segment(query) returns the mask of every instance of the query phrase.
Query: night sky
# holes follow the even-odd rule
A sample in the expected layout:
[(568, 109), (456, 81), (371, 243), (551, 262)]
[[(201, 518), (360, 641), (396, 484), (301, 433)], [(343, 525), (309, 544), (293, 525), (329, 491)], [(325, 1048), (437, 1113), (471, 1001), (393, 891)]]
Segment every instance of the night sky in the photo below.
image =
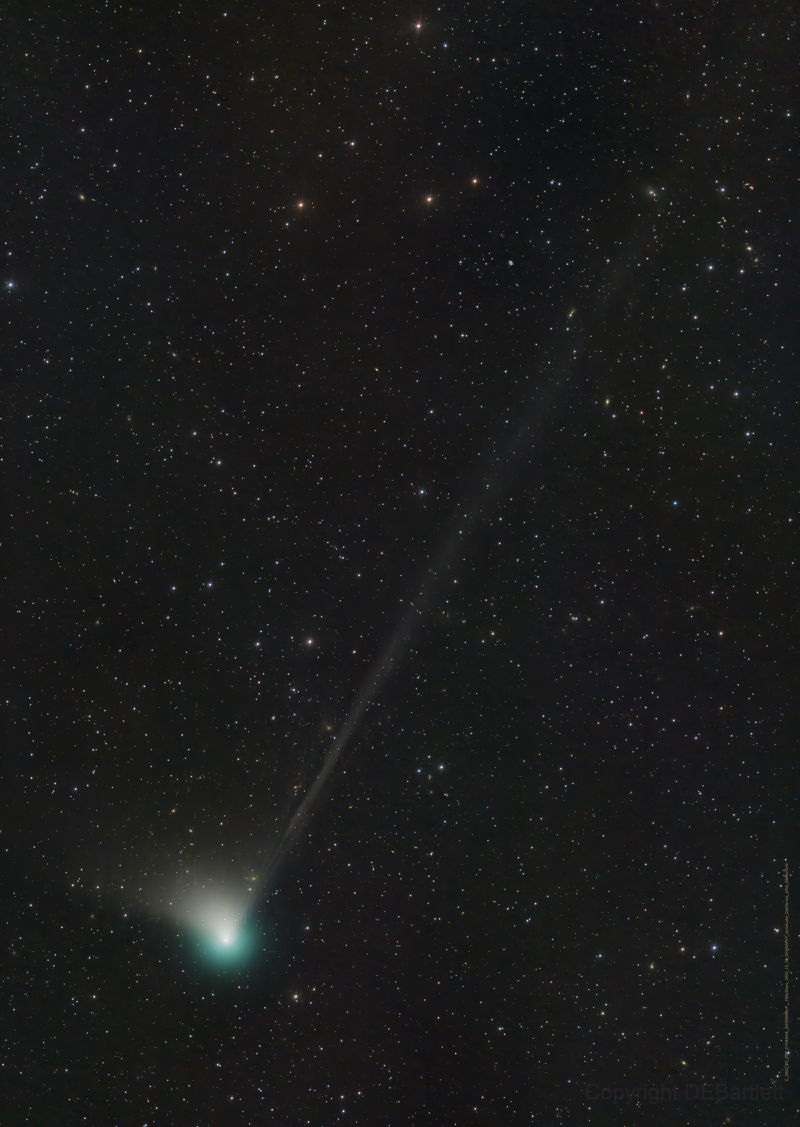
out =
[[(794, 9), (787, 3), (551, 0), (403, 8), (385, 3), (33, 3), (3, 9), (3, 301), (5, 671), (3, 863), (3, 1124), (138, 1127), (768, 1123), (792, 1123), (791, 1080), (782, 1105), (683, 1098), (692, 1085), (766, 1086), (784, 1079), (784, 873), (796, 814), (798, 466), (798, 55)], [(667, 1084), (681, 1100), (603, 1093)]]

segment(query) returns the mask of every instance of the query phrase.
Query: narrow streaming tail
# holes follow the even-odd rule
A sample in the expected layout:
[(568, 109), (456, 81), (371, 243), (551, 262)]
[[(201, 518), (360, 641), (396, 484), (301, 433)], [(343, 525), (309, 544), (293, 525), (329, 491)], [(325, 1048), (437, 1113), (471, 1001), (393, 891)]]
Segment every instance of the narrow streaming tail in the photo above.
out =
[(521, 424), (497, 461), (492, 476), (476, 487), (468, 501), (456, 509), (425, 572), (418, 593), (362, 682), (341, 727), (334, 737), (317, 775), (290, 819), (267, 868), (266, 880), (272, 879), (307, 824), (337, 763), (357, 732), (364, 714), (381, 691), (416, 635), (426, 622), (443, 586), (450, 577), (476, 527), (480, 525), (486, 511), (498, 498), (508, 477), (518, 465), (530, 448), (529, 425)]
[[(264, 875), (265, 885), (269, 887), (307, 825), (339, 760), (353, 739), (368, 708), (379, 694), (429, 616), (441, 593), (463, 555), (471, 536), (483, 523), (487, 512), (503, 494), (524, 460), (529, 457), (543, 433), (563, 392), (572, 383), (577, 366), (585, 352), (575, 325), (571, 324), (572, 337), (564, 340), (561, 357), (546, 363), (542, 371), (543, 385), (539, 394), (528, 400), (518, 414), (520, 421), (509, 438), (489, 450), (484, 459), (489, 465), (488, 471), (478, 474), (464, 501), (456, 507), (427, 566), (417, 594), (360, 686), (343, 723), (326, 753), (320, 769), (289, 821), (267, 864)], [(617, 260), (604, 284), (599, 287), (589, 322), (598, 326), (625, 279), (643, 256), (645, 242), (641, 237), (630, 240), (627, 255)], [(584, 332), (591, 337), (590, 325), (584, 320)]]

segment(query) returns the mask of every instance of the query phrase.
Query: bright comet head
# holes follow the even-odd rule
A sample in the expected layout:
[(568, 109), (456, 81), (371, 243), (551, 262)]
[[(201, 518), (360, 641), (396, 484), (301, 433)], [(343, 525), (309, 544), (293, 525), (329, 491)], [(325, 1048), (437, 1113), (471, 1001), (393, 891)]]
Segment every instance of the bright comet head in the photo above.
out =
[(256, 931), (248, 919), (248, 912), (253, 906), (252, 897), (248, 896), (249, 889), (244, 889), (239, 893), (217, 881), (209, 880), (183, 893), (177, 900), (175, 914), (184, 926), (194, 933), (200, 948), (210, 960), (231, 965), (244, 962), (253, 951), (257, 936)]
[(214, 961), (229, 964), (234, 964), (244, 962), (251, 952), (255, 938), (252, 927), (247, 925), (242, 917), (233, 921), (223, 917), (206, 927), (200, 926), (200, 946), (205, 949), (206, 955)]

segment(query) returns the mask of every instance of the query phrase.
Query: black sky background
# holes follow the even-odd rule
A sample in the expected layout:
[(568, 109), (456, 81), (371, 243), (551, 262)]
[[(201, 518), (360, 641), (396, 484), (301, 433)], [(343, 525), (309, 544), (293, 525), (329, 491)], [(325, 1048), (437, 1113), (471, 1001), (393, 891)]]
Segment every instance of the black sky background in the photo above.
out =
[[(585, 1097), (585, 1085), (769, 1084), (783, 1075), (783, 875), (795, 813), (797, 429), (796, 41), (789, 5), (544, 3), (404, 9), (389, 5), (16, 5), (5, 9), (4, 311), (6, 672), (4, 1122), (17, 1124), (646, 1123), (789, 1122), (790, 1108), (689, 1102), (621, 1108)], [(245, 965), (222, 971), (198, 958), (190, 938), (145, 909), (142, 877), (167, 881), (180, 856), (236, 879), (263, 864), (372, 664), (403, 614), (456, 507), (502, 458), (521, 417), (531, 417), (536, 444), (476, 534), (402, 665), (366, 717), (305, 837), (253, 911), (265, 948)]]

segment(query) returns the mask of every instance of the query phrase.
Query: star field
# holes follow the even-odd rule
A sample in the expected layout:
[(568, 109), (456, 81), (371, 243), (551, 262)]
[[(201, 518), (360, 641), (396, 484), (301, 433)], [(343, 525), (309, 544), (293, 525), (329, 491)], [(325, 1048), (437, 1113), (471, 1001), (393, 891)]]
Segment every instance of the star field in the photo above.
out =
[[(785, 865), (793, 872), (797, 496), (797, 54), (795, 16), (786, 5), (511, 3), (404, 8), (324, 2), (298, 5), (13, 5), (4, 16), (7, 212), (0, 283), (5, 339), (6, 784), (3, 835), (6, 977), (2, 1101), (10, 1124), (228, 1125), (433, 1124), (789, 1123), (762, 1107), (780, 1089), (788, 1117), (784, 1015)], [(740, 1093), (708, 1101), (685, 1094), (705, 1083)]]

